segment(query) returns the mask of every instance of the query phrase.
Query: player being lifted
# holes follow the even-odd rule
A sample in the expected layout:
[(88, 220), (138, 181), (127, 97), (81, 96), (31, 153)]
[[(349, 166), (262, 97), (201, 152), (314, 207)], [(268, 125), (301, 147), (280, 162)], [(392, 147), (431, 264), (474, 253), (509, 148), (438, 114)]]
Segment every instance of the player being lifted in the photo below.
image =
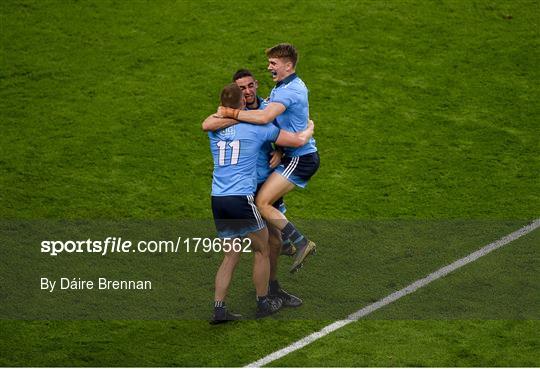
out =
[[(281, 288), (277, 276), (279, 255), (282, 253), (282, 241), (280, 231), (270, 223), (267, 224), (269, 236), (268, 241), (270, 249), (270, 269), (269, 294), (274, 297), (278, 297), (283, 301), (283, 306), (296, 307), (302, 305), (302, 300), (298, 297)], [(234, 74), (232, 79), (242, 91), (246, 104), (246, 109), (264, 109), (268, 102), (257, 96), (258, 82), (250, 71), (245, 69), (240, 69)], [(281, 160), (281, 151), (274, 149), (272, 142), (265, 142), (262, 146), (257, 158), (257, 188), (255, 197), (263, 184)], [(208, 131), (214, 131), (219, 129), (222, 125), (223, 121), (210, 115), (203, 123), (203, 130)], [(275, 208), (284, 213), (286, 208), (282, 197), (273, 204)], [(284, 254), (289, 255), (295, 248), (289, 243), (288, 247), (284, 249)], [(236, 123), (235, 119), (231, 123)]]
[[(280, 130), (275, 125), (254, 125), (241, 122), (239, 124), (214, 132), (208, 132), (214, 164), (212, 187), (212, 209), (219, 238), (233, 238), (250, 237), (254, 255), (253, 278), (257, 296), (257, 317), (263, 317), (279, 311), (283, 301), (278, 297), (269, 297), (268, 292), (268, 285), (270, 270), (268, 238), (268, 231), (254, 202), (254, 194), (256, 187), (256, 164), (258, 153), (265, 142), (275, 142), (282, 146), (301, 147), (308, 141), (314, 131), (311, 123), (304, 132), (293, 133)], [(239, 319), (239, 315), (229, 312), (225, 305), (227, 291), (240, 256), (239, 252), (231, 251), (226, 253), (223, 261), (217, 272), (215, 280), (215, 290), (214, 313), (211, 323), (219, 323)], [(243, 109), (245, 102), (240, 88), (235, 84), (225, 86), (221, 94), (221, 105), (231, 108)]]
[[(276, 84), (271, 92), (268, 105), (263, 110), (244, 110), (227, 107), (219, 107), (217, 115), (242, 121), (258, 124), (265, 124), (274, 120), (281, 129), (292, 132), (300, 132), (306, 128), (309, 117), (308, 90), (303, 81), (296, 75), (295, 70), (298, 57), (296, 49), (291, 44), (279, 44), (265, 51), (268, 58), (268, 68)], [(297, 250), (291, 272), (296, 271), (302, 264), (305, 258), (315, 251), (315, 243), (309, 240), (297, 230), (295, 226), (278, 210), (271, 206), (274, 202), (292, 190), (297, 186), (303, 188), (319, 168), (319, 157), (313, 137), (303, 146), (296, 148), (285, 148), (285, 155), (281, 163), (264, 184), (257, 195), (256, 203), (263, 217), (281, 231), (284, 240), (289, 240), (296, 246)]]

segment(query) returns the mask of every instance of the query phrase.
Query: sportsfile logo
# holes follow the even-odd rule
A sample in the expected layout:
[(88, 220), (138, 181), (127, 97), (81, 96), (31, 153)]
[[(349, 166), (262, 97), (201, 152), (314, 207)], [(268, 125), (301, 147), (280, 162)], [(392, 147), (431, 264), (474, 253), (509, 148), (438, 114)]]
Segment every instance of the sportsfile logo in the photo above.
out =
[(105, 255), (109, 252), (114, 253), (125, 253), (130, 252), (132, 244), (130, 240), (123, 241), (121, 237), (108, 237), (104, 240), (92, 240), (90, 239), (73, 241), (75, 240), (60, 241), (62, 240), (45, 240), (41, 242), (41, 252), (46, 253), (52, 256), (56, 256), (61, 253), (95, 253)]
[(121, 237), (108, 237), (103, 240), (94, 240), (90, 239), (82, 240), (45, 240), (41, 242), (41, 252), (52, 256), (56, 256), (62, 253), (72, 254), (75, 253), (81, 253), (96, 254), (104, 256), (108, 254), (147, 253), (181, 253), (202, 252), (206, 253), (213, 252), (251, 252), (251, 241), (248, 237), (243, 239), (237, 238), (216, 238), (184, 237), (180, 236), (175, 240), (142, 240), (135, 242), (129, 240), (125, 240)]

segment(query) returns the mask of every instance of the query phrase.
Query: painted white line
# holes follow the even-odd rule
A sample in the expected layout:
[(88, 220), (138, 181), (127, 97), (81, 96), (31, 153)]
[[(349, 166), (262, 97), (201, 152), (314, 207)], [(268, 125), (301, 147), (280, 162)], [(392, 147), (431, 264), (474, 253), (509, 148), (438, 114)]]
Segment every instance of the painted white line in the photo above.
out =
[(284, 348), (274, 352), (258, 360), (247, 365), (246, 367), (260, 367), (272, 362), (306, 346), (311, 343), (379, 309), (413, 292), (437, 279), (443, 277), (461, 267), (476, 260), (501, 247), (531, 232), (540, 227), (540, 219), (536, 219), (530, 224), (521, 228), (514, 232), (496, 241), (485, 246), (463, 258), (443, 267), (427, 276), (412, 283), (406, 287), (389, 295), (384, 298), (349, 315), (346, 319), (337, 321), (323, 328), (319, 331), (309, 335), (299, 340)]

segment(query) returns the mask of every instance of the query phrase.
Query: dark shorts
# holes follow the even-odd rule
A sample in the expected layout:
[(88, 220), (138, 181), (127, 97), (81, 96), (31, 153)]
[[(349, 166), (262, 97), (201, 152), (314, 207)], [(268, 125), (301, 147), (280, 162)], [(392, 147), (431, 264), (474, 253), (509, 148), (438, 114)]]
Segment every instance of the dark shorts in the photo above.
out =
[(276, 171), (298, 187), (305, 188), (309, 180), (317, 171), (320, 165), (320, 161), (318, 152), (316, 152), (298, 156), (289, 157), (287, 156), (283, 157), (280, 165), (276, 170)]
[(253, 195), (245, 196), (212, 196), (212, 209), (216, 228), (220, 238), (228, 238), (243, 237), (249, 233), (257, 231), (265, 227), (266, 225), (255, 204)]
[[(277, 201), (273, 203), (273, 207), (280, 211), (281, 213), (285, 214), (286, 210), (287, 210), (285, 205), (283, 197), (280, 197)], [(257, 185), (255, 196), (256, 197), (260, 189), (264, 183), (265, 182), (262, 182)]]

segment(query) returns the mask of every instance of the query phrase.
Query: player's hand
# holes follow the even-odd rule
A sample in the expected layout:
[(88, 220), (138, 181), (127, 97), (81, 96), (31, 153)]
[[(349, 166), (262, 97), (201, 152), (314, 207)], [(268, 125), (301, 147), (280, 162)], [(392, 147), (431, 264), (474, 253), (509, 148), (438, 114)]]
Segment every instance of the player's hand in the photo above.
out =
[(237, 119), (240, 111), (241, 110), (227, 107), (219, 106), (218, 109), (217, 114), (221, 116), (226, 118), (230, 118)]
[(269, 162), (270, 168), (274, 169), (275, 168), (281, 163), (282, 155), (283, 157), (283, 152), (279, 150), (276, 150), (271, 152), (271, 158)]

